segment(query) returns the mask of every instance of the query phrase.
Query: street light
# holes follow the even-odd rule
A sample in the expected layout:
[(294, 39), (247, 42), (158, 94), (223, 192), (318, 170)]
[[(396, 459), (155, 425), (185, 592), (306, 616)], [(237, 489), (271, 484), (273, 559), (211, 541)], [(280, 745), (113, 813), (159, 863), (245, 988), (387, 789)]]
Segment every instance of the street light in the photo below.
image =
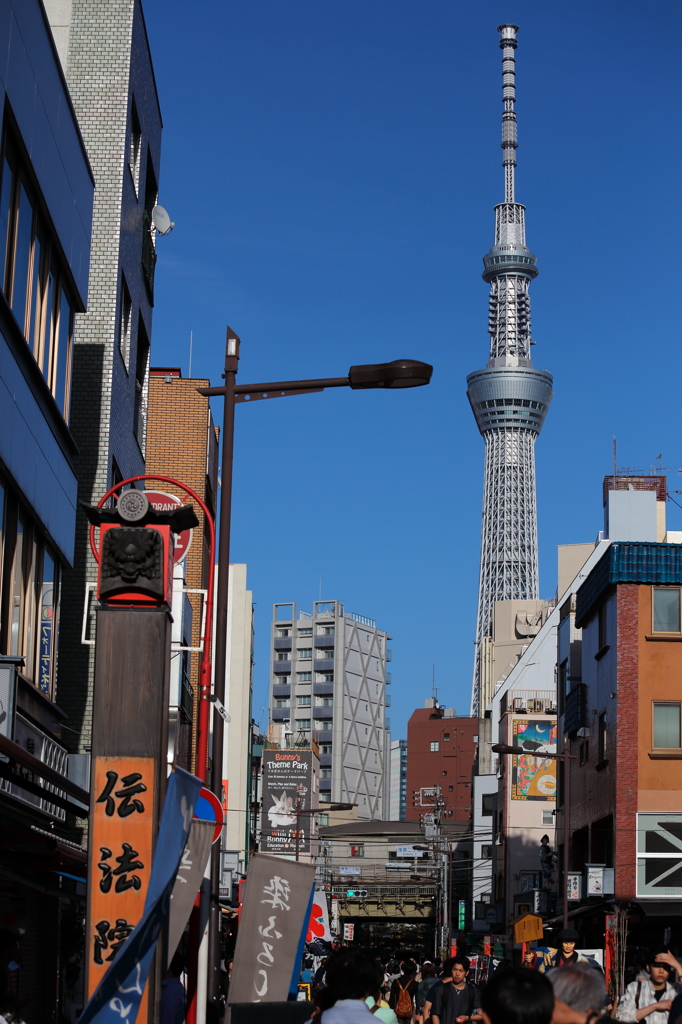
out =
[(300, 815), (311, 815), (317, 813), (327, 813), (327, 811), (334, 811), (351, 810), (357, 805), (350, 803), (333, 803), (329, 804), (325, 807), (311, 808), (305, 809), (300, 807), (298, 797), (296, 803), (296, 832), (295, 855), (295, 860), (299, 862), (300, 828)]
[[(224, 401), (219, 548), (217, 580), (214, 673), (213, 694), (224, 705), (228, 622), (228, 600), (234, 435), (234, 412), (236, 403), (318, 392), (330, 387), (349, 387), (353, 389), (398, 388), (422, 386), (429, 383), (433, 370), (432, 365), (417, 360), (401, 359), (386, 363), (352, 366), (347, 377), (236, 385), (240, 351), (240, 337), (227, 327), (223, 386), (196, 389), (206, 397), (222, 396)], [(209, 982), (210, 999), (215, 1005), (218, 1001), (220, 951), (219, 938), (219, 880), (220, 858), (219, 843), (212, 848), (211, 867)], [(221, 716), (214, 716), (212, 747), (212, 772), (211, 787), (217, 798), (222, 799), (222, 773), (224, 722)], [(199, 729), (197, 737), (197, 764), (205, 767), (208, 757), (208, 727)], [(210, 680), (200, 687), (200, 707), (207, 705), (210, 692)], [(196, 1011), (193, 1006), (187, 1016), (191, 1024)], [(201, 728), (204, 721), (200, 711), (199, 722)]]
[(539, 752), (529, 751), (522, 747), (503, 744), (493, 744), (491, 750), (496, 753), (506, 755), (524, 754), (564, 762), (563, 784), (564, 827), (563, 872), (563, 927), (568, 928), (568, 898), (569, 845), (570, 823), (570, 810), (569, 806), (570, 788), (570, 776), (568, 759), (577, 759), (576, 755), (572, 755), (566, 751), (559, 753)]

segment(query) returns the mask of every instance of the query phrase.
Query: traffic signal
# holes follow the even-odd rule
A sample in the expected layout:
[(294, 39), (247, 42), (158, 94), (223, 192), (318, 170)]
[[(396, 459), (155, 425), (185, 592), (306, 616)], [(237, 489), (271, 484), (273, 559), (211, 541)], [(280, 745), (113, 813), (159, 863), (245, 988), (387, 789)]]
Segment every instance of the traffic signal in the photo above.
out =
[(354, 889), (347, 890), (347, 897), (366, 898), (369, 892), (365, 889), (360, 889), (358, 890)]

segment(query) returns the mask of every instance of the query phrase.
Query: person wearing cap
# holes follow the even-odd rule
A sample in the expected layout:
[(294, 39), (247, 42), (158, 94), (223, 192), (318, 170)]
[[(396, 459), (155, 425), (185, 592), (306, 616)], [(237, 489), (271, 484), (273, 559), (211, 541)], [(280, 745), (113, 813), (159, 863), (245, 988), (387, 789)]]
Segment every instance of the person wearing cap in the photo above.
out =
[(578, 963), (591, 963), (587, 958), (575, 950), (576, 943), (580, 940), (579, 932), (572, 928), (565, 928), (560, 931), (558, 936), (559, 948), (548, 947), (538, 968), (541, 973), (561, 966)]

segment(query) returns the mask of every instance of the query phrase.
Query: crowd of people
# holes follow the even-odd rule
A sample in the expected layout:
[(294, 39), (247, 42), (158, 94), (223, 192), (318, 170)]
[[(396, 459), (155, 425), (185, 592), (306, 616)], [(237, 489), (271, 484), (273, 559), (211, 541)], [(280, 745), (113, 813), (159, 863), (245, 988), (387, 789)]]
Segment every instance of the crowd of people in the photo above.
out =
[(314, 1006), (310, 1024), (370, 1024), (372, 1016), (388, 1024), (576, 1024), (608, 1024), (611, 1020), (631, 1024), (646, 1020), (646, 1024), (682, 1024), (682, 966), (666, 947), (650, 949), (644, 965), (616, 1003), (607, 992), (605, 975), (596, 960), (576, 952), (577, 934), (570, 929), (560, 933), (558, 947), (532, 951), (523, 957), (523, 967), (511, 967), (503, 963), (481, 986), (472, 983), (469, 959), (465, 956), (452, 956), (444, 962), (409, 958), (386, 963), (357, 948), (339, 948), (323, 962), (313, 976)]

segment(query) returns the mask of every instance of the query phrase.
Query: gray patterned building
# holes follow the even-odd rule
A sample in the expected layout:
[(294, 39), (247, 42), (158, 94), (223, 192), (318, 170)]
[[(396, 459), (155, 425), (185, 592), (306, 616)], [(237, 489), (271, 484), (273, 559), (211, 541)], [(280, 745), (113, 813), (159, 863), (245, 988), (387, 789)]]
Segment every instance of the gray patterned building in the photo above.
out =
[[(162, 122), (144, 16), (139, 0), (45, 0), (45, 6), (95, 179), (95, 195), (87, 312), (75, 317), (71, 428), (78, 447), (76, 466), (79, 499), (95, 503), (114, 482), (144, 472), (148, 378), (156, 252), (150, 216), (158, 195)], [(89, 549), (87, 522), (79, 511), (74, 569), (64, 577), (58, 684), (60, 702), (69, 715), (70, 748), (82, 750), (90, 744), (93, 648), (80, 643), (85, 585), (96, 578), (96, 566)]]
[(357, 804), (359, 819), (384, 819), (388, 818), (390, 721), (385, 715), (391, 701), (386, 688), (391, 679), (385, 667), (391, 659), (387, 633), (378, 629), (374, 620), (346, 611), (339, 601), (315, 601), (312, 613), (299, 610), (296, 604), (275, 604), (272, 626), (270, 700), (270, 736), (291, 747), (318, 742), (320, 754), (320, 803), (349, 802)]

